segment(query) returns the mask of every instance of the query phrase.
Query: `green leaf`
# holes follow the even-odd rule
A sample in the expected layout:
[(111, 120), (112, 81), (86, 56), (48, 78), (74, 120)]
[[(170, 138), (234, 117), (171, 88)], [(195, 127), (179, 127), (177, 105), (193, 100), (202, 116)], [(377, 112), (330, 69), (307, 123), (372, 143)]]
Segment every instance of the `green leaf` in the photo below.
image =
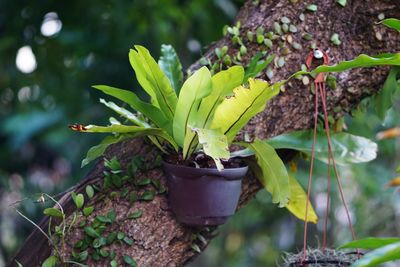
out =
[(104, 161), (104, 166), (112, 171), (116, 172), (120, 172), (121, 170), (121, 165), (117, 158), (114, 156), (109, 160), (105, 158)]
[(218, 130), (204, 129), (196, 128), (191, 129), (196, 132), (198, 136), (199, 142), (203, 147), (204, 153), (209, 156), (213, 159), (217, 167), (217, 169), (221, 171), (224, 167), (221, 162), (221, 159), (228, 160), (230, 155), (228, 146), (227, 137)]
[(169, 120), (172, 120), (175, 110), (176, 105), (178, 100), (175, 91), (174, 91), (168, 78), (146, 48), (135, 44), (135, 50), (131, 49), (129, 54), (129, 58), (131, 65), (135, 72), (138, 81), (145, 91), (150, 95), (153, 105), (160, 108), (160, 109)]
[(114, 259), (110, 262), (110, 266), (113, 267), (117, 267), (117, 265), (118, 265), (116, 260)]
[(318, 8), (318, 6), (314, 4), (311, 4), (307, 6), (306, 9), (312, 12), (316, 12)]
[(123, 240), (126, 244), (130, 246), (134, 243), (133, 239), (129, 238), (130, 237), (125, 237)]
[(395, 243), (400, 242), (400, 238), (392, 238), (394, 237), (386, 238), (382, 238), (368, 237), (368, 238), (357, 240), (352, 241), (338, 247), (338, 249), (343, 249), (354, 248), (364, 249), (368, 250), (375, 249), (391, 244)]
[(88, 255), (89, 255), (87, 250), (84, 251), (80, 253), (79, 252), (78, 259), (78, 260), (82, 262), (82, 261), (86, 261), (87, 257), (88, 259)]
[(352, 266), (353, 267), (367, 267), (380, 266), (381, 263), (392, 261), (400, 259), (400, 242), (396, 243), (395, 243), (384, 246), (370, 252), (365, 255), (359, 260), (355, 262)]
[(318, 67), (312, 71), (312, 73), (333, 72), (340, 72), (355, 68), (360, 68), (377, 66), (382, 65), (391, 65), (400, 66), (400, 52), (395, 54), (379, 55), (374, 57), (363, 54), (359, 55), (359, 56), (352, 60), (347, 61), (343, 61), (335, 65), (330, 66), (324, 65)]
[(100, 144), (92, 147), (88, 150), (86, 157), (82, 160), (81, 167), (85, 166), (95, 159), (103, 155), (106, 149), (111, 145), (119, 142), (125, 139), (130, 138), (126, 135), (121, 135), (117, 136), (108, 136), (104, 138)]
[(101, 238), (97, 238), (93, 240), (92, 244), (93, 248), (100, 248), (102, 246), (106, 245), (107, 241), (105, 237), (99, 237)]
[(148, 178), (144, 178), (136, 182), (136, 185), (140, 186), (144, 186), (149, 184), (153, 181), (152, 180)]
[(57, 259), (59, 258), (53, 255), (51, 256), (50, 256), (43, 262), (41, 266), (44, 267), (55, 267), (59, 260)]
[(15, 261), (17, 265), (17, 267), (23, 267), (23, 266), (19, 261), (15, 260)]
[(100, 221), (98, 222), (107, 223), (112, 223), (112, 220), (109, 218), (105, 216), (101, 215), (97, 215), (96, 218), (96, 220)]
[(117, 216), (117, 215), (114, 209), (112, 209), (107, 213), (107, 217), (111, 220), (111, 222), (115, 221), (115, 220)]
[[(192, 122), (192, 127), (201, 128), (209, 128), (213, 118), (214, 113), (219, 104), (223, 101), (226, 96), (232, 93), (232, 90), (241, 84), (243, 79), (244, 72), (243, 67), (239, 66), (234, 66), (226, 70), (221, 71), (211, 77), (212, 86), (212, 90), (210, 95), (202, 99), (198, 110), (194, 115)], [(198, 140), (196, 137), (196, 133), (192, 131), (187, 131), (185, 137), (183, 145), (183, 153), (184, 157), (191, 155), (198, 146)]]
[(229, 145), (236, 135), (248, 122), (251, 118), (265, 109), (267, 101), (279, 93), (280, 87), (283, 83), (278, 83), (270, 85), (265, 81), (257, 79), (253, 79), (249, 78), (249, 88), (239, 86), (233, 90), (234, 95), (228, 98), (225, 98), (221, 104), (217, 107), (211, 126), (212, 129), (218, 129), (227, 136)]
[(337, 3), (343, 7), (345, 7), (347, 3), (347, 0), (337, 0)]
[(400, 90), (399, 86), (397, 82), (397, 77), (400, 73), (400, 67), (392, 67), (380, 92), (375, 96), (374, 101), (374, 107), (377, 114), (381, 121), (384, 121), (385, 118), (388, 110), (392, 107), (393, 103), (393, 97), (394, 93), (398, 90)]
[(109, 252), (108, 251), (104, 249), (100, 249), (100, 251), (99, 252), (102, 257), (108, 257), (109, 256)]
[(262, 71), (271, 63), (275, 56), (274, 55), (270, 55), (264, 60), (259, 60), (263, 57), (263, 53), (259, 52), (254, 56), (252, 57), (250, 62), (248, 66), (246, 68), (242, 83), (247, 83), (247, 82), (249, 78), (253, 78), (255, 77)]
[(117, 236), (118, 240), (122, 240), (125, 236), (125, 233), (122, 232), (118, 232)]
[(100, 99), (100, 103), (104, 104), (104, 105), (112, 110), (121, 116), (127, 119), (136, 125), (143, 127), (150, 128), (150, 125), (147, 123), (141, 120), (135, 115), (131, 112), (117, 105), (113, 102), (108, 102), (103, 99)]
[(44, 214), (48, 216), (57, 217), (63, 217), (63, 213), (58, 209), (54, 208), (47, 208), (44, 210)]
[(77, 209), (81, 209), (83, 207), (84, 203), (84, 198), (83, 194), (77, 194), (74, 192), (72, 192), (71, 195), (72, 198), (77, 208)]
[(129, 255), (125, 254), (123, 256), (124, 262), (128, 264), (128, 265), (133, 267), (137, 266), (137, 265), (136, 261), (132, 259)]
[[(243, 78), (244, 72), (243, 67), (239, 66), (235, 66), (225, 70), (218, 73), (211, 77), (212, 83), (212, 90), (211, 94), (206, 97), (202, 99), (198, 110), (195, 115), (192, 126), (198, 128), (209, 128), (212, 121), (215, 110), (227, 95), (232, 93), (233, 89), (241, 85)], [(186, 134), (184, 142), (183, 151), (184, 156), (192, 154), (198, 145), (198, 140), (196, 137), (196, 133), (189, 130)]]
[(91, 237), (97, 238), (100, 237), (99, 233), (92, 227), (88, 227), (90, 226), (86, 227), (85, 226), (84, 230), (87, 235)]
[(147, 191), (143, 193), (140, 197), (141, 200), (150, 201), (152, 201), (154, 199), (155, 195), (156, 195), (154, 191)]
[[(366, 138), (359, 136), (357, 136), (342, 132), (343, 133), (330, 134), (332, 149), (337, 164), (345, 165), (345, 164), (369, 162), (377, 157), (377, 144)], [(276, 149), (291, 149), (300, 151), (311, 156), (313, 137), (313, 131), (296, 131), (286, 134), (280, 135), (266, 141), (270, 145)], [(327, 140), (325, 132), (317, 132), (317, 140), (315, 148), (315, 158), (327, 163), (328, 161), (328, 151)]]
[(136, 201), (138, 200), (138, 196), (136, 192), (131, 192), (129, 195), (129, 201), (131, 204)]
[(264, 142), (260, 140), (256, 140), (252, 143), (240, 143), (238, 144), (244, 146), (254, 151), (258, 165), (249, 163), (255, 175), (263, 185), (267, 191), (271, 193), (273, 203), (278, 203), (280, 207), (285, 207), (289, 202), (291, 196), (289, 178), (286, 168), (284, 164), (277, 154), (273, 147)]
[(192, 250), (193, 250), (198, 253), (201, 253), (201, 251), (200, 247), (196, 244), (192, 244), (191, 246)]
[(385, 19), (379, 22), (380, 23), (381, 23), (390, 28), (394, 29), (398, 31), (400, 31), (400, 21), (399, 19), (391, 18), (387, 18), (389, 19)]
[(94, 195), (94, 190), (92, 186), (91, 185), (87, 185), (85, 189), (86, 193), (89, 198), (92, 198)]
[(92, 87), (101, 91), (106, 94), (110, 95), (116, 98), (121, 100), (126, 103), (132, 108), (137, 111), (138, 111), (148, 118), (159, 127), (166, 130), (170, 134), (172, 134), (172, 126), (171, 122), (164, 114), (160, 109), (148, 103), (144, 102), (137, 97), (134, 93), (130, 91), (108, 86), (104, 85), (97, 85)]
[(181, 148), (183, 146), (188, 124), (189, 125), (195, 124), (195, 115), (199, 107), (202, 98), (206, 97), (210, 94), (212, 90), (211, 75), (209, 71), (206, 67), (203, 67), (198, 70), (191, 76), (184, 83), (180, 92), (178, 102), (176, 108), (175, 116), (173, 120), (173, 135), (175, 140)]
[(164, 73), (165, 73), (169, 80), (172, 86), (178, 95), (182, 84), (183, 76), (183, 75), (181, 63), (177, 54), (173, 47), (170, 45), (162, 44), (161, 47), (161, 56), (158, 62), (158, 64)]
[(94, 207), (92, 206), (88, 206), (90, 207), (85, 207), (83, 210), (83, 212), (84, 216), (88, 216), (94, 211)]
[[(135, 115), (131, 112), (121, 107), (120, 107), (113, 102), (108, 102), (103, 99), (100, 99), (100, 103), (101, 103), (108, 107), (117, 113), (122, 117), (126, 118), (127, 119), (133, 123), (139, 126), (147, 128), (151, 128), (150, 124), (142, 120), (141, 120)], [(149, 138), (161, 151), (165, 152), (157, 138), (153, 137), (154, 136), (149, 136)], [(169, 128), (164, 130), (167, 130), (171, 127), (167, 127)], [(116, 123), (111, 123), (114, 124), (118, 124)], [(111, 117), (110, 120), (111, 122)], [(120, 124), (122, 123), (117, 123)]]
[[(286, 207), (290, 212), (298, 218), (302, 220), (306, 219), (305, 218), (305, 214), (307, 203), (307, 195), (306, 193), (296, 179), (290, 176), (289, 175), (290, 189), (291, 195), (289, 201), (289, 202)], [(318, 217), (311, 203), (312, 202), (309, 202), (307, 218), (307, 222), (311, 222), (316, 224), (318, 220)]]
[(117, 233), (113, 232), (111, 232), (111, 234), (110, 232), (106, 238), (106, 240), (108, 245), (112, 243), (117, 237)]
[(142, 215), (142, 211), (138, 210), (132, 213), (128, 214), (128, 219), (137, 219), (141, 217)]

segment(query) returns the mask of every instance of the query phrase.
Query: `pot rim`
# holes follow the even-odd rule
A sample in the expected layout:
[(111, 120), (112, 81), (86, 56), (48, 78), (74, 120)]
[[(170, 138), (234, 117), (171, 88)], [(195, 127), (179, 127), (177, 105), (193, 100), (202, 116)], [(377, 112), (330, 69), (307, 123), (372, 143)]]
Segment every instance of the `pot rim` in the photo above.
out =
[(194, 175), (200, 175), (202, 176), (207, 175), (221, 177), (231, 180), (236, 180), (240, 179), (246, 174), (248, 170), (248, 166), (231, 168), (227, 168), (220, 171), (216, 168), (199, 168), (187, 166), (176, 164), (166, 163), (168, 162), (163, 161), (164, 169), (169, 172), (174, 172), (174, 170), (178, 170), (182, 172), (189, 172)]

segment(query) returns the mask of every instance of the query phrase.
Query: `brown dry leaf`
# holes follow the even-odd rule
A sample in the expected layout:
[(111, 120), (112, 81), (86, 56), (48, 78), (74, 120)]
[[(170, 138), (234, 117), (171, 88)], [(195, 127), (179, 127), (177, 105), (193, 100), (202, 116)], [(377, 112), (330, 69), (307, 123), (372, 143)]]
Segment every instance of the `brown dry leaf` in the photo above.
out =
[(378, 140), (387, 139), (391, 138), (400, 137), (400, 127), (396, 127), (383, 131), (377, 133), (376, 137)]
[(385, 188), (392, 187), (400, 186), (400, 176), (398, 177), (397, 177), (388, 182), (385, 186)]

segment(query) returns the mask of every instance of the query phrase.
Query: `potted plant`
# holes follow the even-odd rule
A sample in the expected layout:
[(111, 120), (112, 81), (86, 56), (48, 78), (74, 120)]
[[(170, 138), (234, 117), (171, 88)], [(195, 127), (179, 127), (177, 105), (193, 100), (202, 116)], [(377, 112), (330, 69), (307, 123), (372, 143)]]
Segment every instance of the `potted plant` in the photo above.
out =
[[(177, 55), (171, 46), (162, 46), (162, 56), (157, 64), (146, 48), (137, 45), (129, 54), (129, 59), (139, 83), (150, 98), (150, 103), (143, 101), (134, 92), (103, 85), (93, 87), (124, 102), (138, 112), (135, 114), (113, 103), (102, 99), (99, 101), (129, 121), (130, 125), (124, 125), (114, 118), (110, 119), (110, 125), (106, 126), (89, 125), (85, 126), (76, 124), (69, 127), (76, 131), (110, 133), (98, 146), (91, 148), (82, 163), (84, 165), (102, 154), (109, 145), (130, 138), (145, 136), (164, 153), (164, 169), (168, 177), (170, 206), (181, 222), (191, 225), (216, 225), (224, 223), (228, 217), (234, 214), (240, 194), (241, 181), (248, 169), (243, 163), (230, 157), (229, 147), (237, 134), (247, 123), (254, 116), (265, 109), (266, 103), (277, 94), (285, 81), (271, 84), (263, 80), (250, 78), (249, 72), (254, 73), (254, 66), (246, 71), (242, 66), (234, 66), (212, 75), (206, 66), (198, 69), (182, 84), (183, 75)], [(239, 143), (253, 150), (257, 160), (257, 175), (268, 191), (272, 193), (274, 202), (286, 207), (290, 194), (289, 178), (284, 165), (271, 146), (256, 139), (253, 143)]]

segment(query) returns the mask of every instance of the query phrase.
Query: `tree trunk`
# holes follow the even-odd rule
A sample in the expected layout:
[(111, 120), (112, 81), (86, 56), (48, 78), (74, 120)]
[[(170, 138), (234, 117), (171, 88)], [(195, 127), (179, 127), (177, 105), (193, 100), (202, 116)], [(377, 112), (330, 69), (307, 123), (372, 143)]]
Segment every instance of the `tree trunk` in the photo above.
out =
[[(280, 22), (282, 17), (286, 16), (297, 29), (281, 34), (268, 52), (284, 59), (285, 64), (281, 67), (274, 61), (272, 83), (287, 78), (290, 74), (300, 69), (311, 49), (312, 43), (329, 54), (332, 64), (341, 61), (353, 58), (362, 53), (372, 55), (385, 52), (397, 52), (400, 36), (397, 32), (376, 24), (379, 14), (383, 13), (387, 17), (400, 17), (400, 6), (397, 0), (376, 1), (352, 0), (343, 8), (333, 0), (318, 1), (318, 12), (307, 11), (306, 7), (314, 1), (296, 1), (278, 0), (262, 1), (256, 5), (253, 0), (249, 0), (242, 7), (237, 17), (241, 24), (240, 33), (249, 53), (242, 57), (242, 63), (248, 63), (250, 58), (259, 51), (267, 50), (266, 45), (248, 41), (246, 37), (247, 31), (255, 32), (258, 27), (265, 27), (265, 32), (274, 31), (273, 22)], [(114, 242), (109, 248), (116, 252), (119, 266), (123, 264), (122, 255), (127, 254), (137, 261), (138, 266), (182, 266), (199, 254), (192, 249), (192, 234), (202, 233), (208, 244), (214, 236), (211, 228), (195, 229), (179, 224), (175, 219), (169, 208), (165, 194), (158, 195), (151, 201), (137, 201), (132, 205), (117, 192), (117, 196), (111, 199), (109, 191), (98, 192), (86, 205), (95, 207), (94, 212), (88, 218), (89, 223), (97, 215), (106, 214), (111, 208), (117, 212), (117, 222), (108, 227), (106, 231), (121, 231), (135, 241), (131, 247), (124, 243), (118, 244)], [(286, 85), (284, 92), (270, 102), (265, 110), (250, 122), (243, 132), (253, 137), (264, 139), (295, 130), (308, 129), (312, 125), (313, 109), (313, 95), (302, 81), (294, 79)], [(337, 74), (337, 89), (328, 91), (328, 109), (331, 116), (337, 119), (359, 104), (362, 99), (378, 92), (387, 74), (388, 67), (376, 68), (358, 69)], [(36, 228), (27, 239), (9, 266), (16, 266), (15, 259), (25, 266), (39, 266), (53, 251), (47, 240)], [(105, 158), (116, 156), (125, 167), (134, 155), (142, 155), (148, 163), (154, 161), (157, 150), (140, 138), (111, 146)], [(104, 167), (101, 159), (93, 169), (76, 187), (73, 191), (84, 193), (87, 184), (102, 184)], [(244, 206), (262, 186), (249, 174), (243, 181), (242, 194), (240, 200), (240, 207)], [(228, 45), (230, 55), (236, 55), (239, 47), (231, 42), (231, 36), (227, 35), (209, 47), (205, 56), (213, 61), (215, 60), (214, 48)], [(67, 258), (71, 253), (72, 246), (83, 236), (82, 228), (74, 227), (66, 237), (66, 246), (62, 252)], [(139, 177), (150, 177), (165, 184), (165, 175), (159, 167), (141, 173)], [(68, 191), (60, 200), (68, 216), (76, 210)], [(122, 221), (127, 214), (140, 209), (144, 214), (139, 219)], [(88, 261), (88, 266), (109, 266), (110, 258), (103, 258), (99, 262)], [(333, 33), (339, 33), (341, 45), (334, 45), (330, 40)], [(47, 230), (48, 220), (45, 216), (39, 226)], [(130, 193), (138, 189), (128, 184), (123, 188), (128, 188)], [(191, 68), (192, 70), (201, 67), (198, 61)], [(207, 246), (197, 242), (201, 250)], [(304, 14), (304, 22), (299, 18), (299, 14)], [(307, 40), (306, 34), (311, 34), (311, 40)], [(264, 73), (261, 78), (269, 80)], [(301, 48), (293, 43), (301, 44)]]

